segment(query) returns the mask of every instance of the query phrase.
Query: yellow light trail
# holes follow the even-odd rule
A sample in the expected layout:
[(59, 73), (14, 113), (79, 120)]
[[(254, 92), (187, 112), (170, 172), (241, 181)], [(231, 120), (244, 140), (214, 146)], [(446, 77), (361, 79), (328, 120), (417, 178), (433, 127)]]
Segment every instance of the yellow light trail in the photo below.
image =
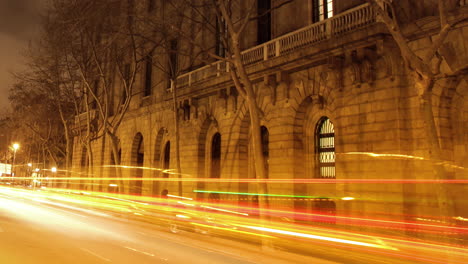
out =
[(349, 240), (322, 236), (302, 233), (290, 231), (274, 229), (270, 228), (254, 226), (238, 225), (245, 228), (247, 228), (265, 232), (276, 233), (280, 234), (300, 237), (320, 240), (324, 240), (332, 242), (342, 243), (355, 245), (376, 248), (394, 250), (399, 250), (395, 248), (383, 245), (369, 243)]

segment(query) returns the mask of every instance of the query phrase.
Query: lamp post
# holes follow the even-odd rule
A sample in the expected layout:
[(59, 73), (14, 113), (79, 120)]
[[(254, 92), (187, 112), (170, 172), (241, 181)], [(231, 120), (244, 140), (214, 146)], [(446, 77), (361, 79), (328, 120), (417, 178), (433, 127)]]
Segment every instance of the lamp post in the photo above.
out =
[(12, 146), (13, 150), (13, 154), (12, 171), (12, 177), (16, 176), (15, 164), (16, 154), (16, 153), (19, 148), (20, 147), (18, 143), (14, 143)]
[(56, 178), (57, 169), (56, 167), (52, 167), (51, 169), (52, 175), (51, 185), (53, 185), (50, 187), (56, 187), (56, 183), (55, 176)]
[[(32, 179), (32, 163), (28, 163), (27, 165), (27, 167), (28, 165), (26, 174), (27, 176), (25, 177), (28, 177), (31, 183), (30, 186), (31, 184), (31, 188), (33, 184)], [(25, 185), (26, 185), (28, 181), (26, 178), (25, 181)]]
[(35, 170), (35, 172), (33, 176), (34, 180), (33, 178), (33, 188), (34, 190), (36, 186), (41, 184), (41, 180), (39, 176), (39, 172), (40, 170), (39, 168), (35, 168), (34, 172)]

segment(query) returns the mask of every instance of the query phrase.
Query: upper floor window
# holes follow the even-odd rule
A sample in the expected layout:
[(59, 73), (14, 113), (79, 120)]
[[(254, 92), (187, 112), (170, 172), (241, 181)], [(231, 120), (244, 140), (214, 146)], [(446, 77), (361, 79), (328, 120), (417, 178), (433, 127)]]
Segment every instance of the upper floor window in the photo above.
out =
[(333, 0), (313, 0), (313, 22), (318, 22), (331, 17), (333, 16)]
[(148, 12), (150, 12), (154, 10), (155, 8), (155, 0), (148, 0), (148, 3), (147, 8)]
[(129, 65), (128, 63), (124, 65), (123, 73), (124, 83), (122, 86), (122, 92), (121, 103), (124, 104), (127, 100), (128, 94), (127, 92), (129, 88), (130, 82), (130, 63)]
[(257, 0), (257, 13), (258, 17), (257, 32), (257, 40), (258, 44), (261, 44), (270, 40), (271, 40), (271, 0)]
[(173, 82), (177, 74), (178, 60), (178, 40), (176, 39), (171, 39), (169, 43), (169, 51), (168, 70), (169, 81), (168, 84), (168, 88), (171, 88), (171, 79)]
[(226, 51), (225, 42), (227, 38), (227, 25), (225, 20), (222, 16), (216, 20), (216, 41), (215, 54), (221, 57), (225, 57), (226, 55)]
[(152, 92), (152, 72), (153, 62), (152, 55), (150, 54), (148, 55), (147, 55), (145, 59), (146, 63), (145, 68), (146, 68), (145, 77), (144, 96), (150, 96)]
[(334, 142), (335, 136), (333, 123), (326, 117), (323, 117), (319, 122), (317, 129), (317, 146), (319, 177), (322, 178), (336, 178), (335, 173), (335, 146)]
[(187, 100), (185, 101), (184, 102), (182, 109), (183, 107), (183, 117), (184, 121), (189, 121), (190, 119), (190, 105), (188, 101)]

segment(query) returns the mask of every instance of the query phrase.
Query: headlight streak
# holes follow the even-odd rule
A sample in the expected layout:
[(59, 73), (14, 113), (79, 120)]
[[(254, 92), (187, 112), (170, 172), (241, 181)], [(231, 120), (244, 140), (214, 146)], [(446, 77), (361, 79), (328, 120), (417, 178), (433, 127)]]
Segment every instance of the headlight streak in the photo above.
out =
[(192, 225), (194, 225), (202, 227), (214, 229), (226, 231), (242, 234), (252, 235), (255, 236), (273, 239), (276, 239), (276, 237), (259, 233), (258, 233), (243, 231), (231, 228), (220, 227), (218, 226), (208, 225), (197, 223), (191, 222)]
[[(0, 187), (0, 193), (3, 193), (33, 200), (51, 199), (58, 202), (47, 201), (47, 203), (61, 204), (70, 203), (113, 212), (128, 212), (136, 217), (142, 217), (148, 221), (154, 221), (151, 219), (169, 219), (167, 213), (177, 212), (174, 216), (187, 224), (228, 232), (233, 234), (263, 236), (268, 233), (267, 238), (284, 239), (293, 239), (297, 238), (314, 240), (340, 244), (378, 250), (372, 252), (410, 259), (421, 260), (434, 263), (445, 263), (430, 254), (438, 254), (442, 255), (448, 252), (462, 258), (467, 256), (467, 250), (451, 245), (444, 245), (418, 242), (380, 235), (375, 237), (352, 232), (310, 225), (299, 225), (291, 223), (274, 221), (267, 227), (259, 227), (257, 218), (247, 216), (245, 212), (259, 210), (255, 208), (225, 203), (210, 203), (195, 201), (189, 203), (180, 201), (176, 199), (162, 199), (157, 197), (139, 196), (94, 192), (71, 194), (70, 190), (50, 188), (39, 192), (33, 192), (26, 190), (4, 187)], [(468, 233), (468, 228), (453, 226), (447, 226), (435, 224), (417, 223), (353, 217), (336, 215), (326, 215), (305, 213), (285, 210), (266, 210), (267, 215), (280, 218), (284, 216), (293, 218), (302, 217), (306, 219), (315, 216), (336, 218), (338, 223), (342, 220), (347, 224), (386, 228), (391, 227), (398, 227), (403, 230), (407, 227), (413, 228), (418, 232), (433, 230), (442, 232), (461, 233)], [(136, 204), (140, 210), (149, 210), (145, 215), (122, 208), (133, 208)], [(426, 252), (424, 257), (410, 256), (412, 251), (417, 252)], [(192, 215), (197, 214), (194, 219), (180, 217), (176, 215)], [(205, 215), (205, 220), (195, 218), (201, 214)], [(177, 205), (185, 205), (189, 208), (181, 208)], [(396, 251), (403, 251), (396, 255)]]
[(236, 212), (234, 211), (218, 208), (213, 207), (209, 206), (201, 205), (202, 208), (212, 209), (213, 210), (225, 212), (235, 214), (246, 216), (250, 215), (249, 214)]
[(383, 249), (394, 250), (399, 250), (396, 248), (387, 246), (379, 244), (374, 244), (344, 239), (335, 238), (309, 234), (302, 233), (290, 231), (274, 229), (270, 228), (254, 226), (252, 226), (238, 225), (241, 227), (247, 228), (260, 231), (285, 235), (300, 237), (321, 240), (325, 240), (327, 241), (340, 243), (349, 244), (368, 247)]
[[(280, 184), (284, 183), (299, 184), (326, 184), (345, 183), (349, 184), (353, 183), (370, 184), (419, 184), (423, 183), (428, 184), (468, 184), (468, 179), (383, 179), (379, 178), (371, 179), (373, 178), (363, 179), (287, 179), (289, 178), (281, 179), (261, 179), (241, 178), (237, 179), (227, 178), (194, 178), (189, 175), (191, 177), (179, 178), (158, 178), (154, 177), (140, 178), (132, 177), (134, 178), (118, 178), (122, 181), (137, 181), (150, 182), (154, 181), (163, 182), (194, 182), (217, 183), (263, 183)], [(42, 180), (49, 180), (53, 181), (62, 180), (70, 182), (76, 181), (76, 185), (80, 184), (80, 181), (86, 181), (88, 185), (99, 185), (101, 184), (92, 182), (99, 181), (105, 182), (108, 181), (114, 181), (117, 179), (113, 177), (55, 177)], [(15, 177), (16, 180), (35, 180), (31, 177)], [(108, 184), (104, 184), (113, 187), (117, 187), (117, 184)], [(0, 177), (0, 180), (5, 179), (11, 179), (11, 177)], [(48, 187), (42, 186), (42, 187), (46, 188)]]
[(35, 201), (47, 204), (61, 207), (74, 210), (79, 211), (86, 213), (104, 217), (110, 217), (110, 215), (98, 212), (91, 210), (84, 209), (72, 206), (67, 205), (60, 203), (56, 203), (40, 199), (32, 199)]
[[(403, 230), (408, 227), (413, 228), (419, 232), (445, 232), (468, 233), (468, 228), (456, 226), (431, 224), (427, 223), (405, 222), (381, 219), (361, 218), (348, 216), (332, 215), (315, 214), (275, 210), (269, 210), (265, 212), (270, 216), (279, 217), (302, 218), (307, 219), (311, 217), (319, 217), (325, 219), (341, 219), (349, 224), (358, 225), (362, 225)], [(66, 198), (62, 196), (54, 197), (49, 195), (48, 199), (55, 199), (60, 201), (71, 202), (80, 204), (87, 203), (93, 206), (105, 209), (116, 210), (123, 212), (132, 212), (128, 208), (128, 203), (139, 204), (145, 206), (156, 206), (148, 203), (141, 202), (133, 200), (120, 198), (109, 195), (102, 195), (102, 193), (95, 193), (99, 196), (108, 199), (122, 201), (122, 204), (117, 204), (113, 202), (100, 200), (101, 201), (87, 201), (80, 197), (80, 199), (72, 198)], [(248, 215), (247, 212), (253, 210), (252, 208), (233, 206), (226, 204), (217, 204), (215, 208), (217, 208), (221, 211), (228, 212), (240, 215)], [(162, 206), (161, 210), (167, 210), (166, 200), (150, 197), (138, 196), (138, 197), (127, 195), (129, 198), (146, 200), (161, 201)], [(30, 192), (24, 191), (23, 196), (30, 196)], [(229, 206), (236, 210), (228, 210)], [(8, 191), (11, 192), (17, 189), (12, 189)], [(203, 204), (204, 207), (209, 205)], [(121, 197), (125, 195), (117, 195)]]

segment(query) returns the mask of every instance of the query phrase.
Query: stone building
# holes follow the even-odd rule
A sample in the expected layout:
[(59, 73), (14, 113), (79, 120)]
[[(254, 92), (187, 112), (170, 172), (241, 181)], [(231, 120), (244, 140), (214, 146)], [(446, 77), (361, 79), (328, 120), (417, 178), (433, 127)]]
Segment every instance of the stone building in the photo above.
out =
[[(255, 85), (257, 100), (263, 113), (261, 118), (263, 147), (268, 169), (270, 203), (277, 208), (296, 208), (321, 209), (364, 216), (406, 218), (419, 214), (437, 217), (437, 184), (430, 181), (416, 185), (417, 180), (434, 180), (424, 126), (414, 75), (406, 66), (397, 45), (372, 8), (364, 0), (297, 0), (273, 10), (268, 17), (249, 24), (243, 43), (244, 51), (242, 55), (249, 75)], [(182, 179), (233, 179), (220, 182), (182, 181), (182, 195), (189, 197), (215, 197), (226, 201), (255, 203), (254, 196), (244, 194), (257, 192), (255, 183), (235, 179), (255, 179), (250, 150), (249, 114), (245, 103), (234, 87), (224, 61), (215, 62), (183, 73), (177, 79), (177, 99), (179, 122)], [(172, 95), (167, 75), (149, 66), (138, 75), (137, 87), (141, 92), (135, 94), (131, 106), (119, 130), (123, 177), (141, 177), (143, 181), (126, 182), (125, 191), (157, 196), (165, 189), (178, 194), (175, 153), (176, 142)], [(468, 115), (466, 67), (468, 60), (468, 29), (466, 22), (458, 24), (449, 34), (441, 68), (448, 74), (456, 71), (456, 75), (439, 80), (434, 90), (434, 113), (446, 171), (449, 179), (467, 180)], [(438, 33), (437, 5), (429, 1), (399, 1), (401, 6), (403, 28), (412, 48), (421, 53), (431, 45), (429, 39)], [(111, 148), (104, 138), (93, 142), (96, 168), (93, 174), (113, 178), (116, 169), (104, 165), (112, 165)], [(456, 216), (468, 218), (463, 192), (467, 186), (442, 183), (456, 203)], [(76, 141), (74, 153), (74, 168), (78, 173), (84, 162), (83, 147)], [(460, 1), (450, 15), (451, 20), (465, 18), (468, 10), (465, 1)], [(258, 1), (259, 8), (269, 8), (279, 1)], [(102, 190), (114, 191), (104, 180)], [(168, 181), (143, 179), (168, 177)], [(148, 82), (150, 90), (145, 92)]]

